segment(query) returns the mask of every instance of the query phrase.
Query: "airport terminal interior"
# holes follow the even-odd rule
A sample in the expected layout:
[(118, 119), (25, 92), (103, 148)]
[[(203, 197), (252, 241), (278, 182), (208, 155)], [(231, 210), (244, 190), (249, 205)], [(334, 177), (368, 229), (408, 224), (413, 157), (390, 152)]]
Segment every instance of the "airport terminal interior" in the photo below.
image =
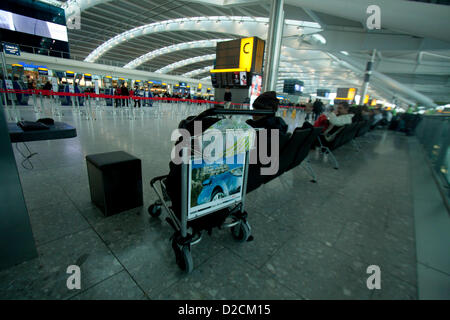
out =
[(5, 300), (359, 300), (450, 300), (450, 1), (442, 0), (53, 0), (2, 0), (0, 7), (1, 73), (0, 85), (0, 299)]

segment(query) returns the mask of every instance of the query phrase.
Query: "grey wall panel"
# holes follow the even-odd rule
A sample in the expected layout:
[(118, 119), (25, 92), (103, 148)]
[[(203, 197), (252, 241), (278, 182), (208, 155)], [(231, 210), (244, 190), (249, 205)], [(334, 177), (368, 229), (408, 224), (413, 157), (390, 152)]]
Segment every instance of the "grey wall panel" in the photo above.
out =
[(30, 221), (24, 198), (20, 180), (12, 147), (10, 140), (4, 111), (4, 107), (0, 104), (0, 203), (0, 270), (33, 258), (37, 256), (37, 253), (31, 228)]

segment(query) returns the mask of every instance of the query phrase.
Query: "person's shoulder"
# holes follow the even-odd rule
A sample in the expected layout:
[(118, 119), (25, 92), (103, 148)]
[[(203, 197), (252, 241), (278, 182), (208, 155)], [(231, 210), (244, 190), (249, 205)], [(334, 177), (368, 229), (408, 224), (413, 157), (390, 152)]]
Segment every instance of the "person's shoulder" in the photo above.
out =
[(276, 121), (277, 121), (281, 124), (287, 125), (284, 119), (278, 116), (275, 117)]

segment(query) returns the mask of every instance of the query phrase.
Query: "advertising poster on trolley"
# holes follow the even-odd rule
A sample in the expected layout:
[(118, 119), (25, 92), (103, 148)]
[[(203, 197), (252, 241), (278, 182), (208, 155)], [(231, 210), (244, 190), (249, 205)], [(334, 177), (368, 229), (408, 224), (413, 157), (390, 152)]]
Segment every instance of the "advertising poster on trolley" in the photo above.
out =
[[(242, 197), (243, 183), (243, 179), (245, 172), (245, 164), (247, 160), (246, 152), (252, 147), (254, 138), (254, 130), (245, 123), (228, 119), (225, 119), (218, 122), (203, 133), (202, 150), (201, 154), (192, 157), (190, 161), (188, 196), (189, 201), (188, 212), (189, 219), (199, 217), (241, 201)], [(205, 154), (214, 149), (213, 156)], [(217, 140), (218, 135), (223, 137)], [(210, 139), (213, 135), (216, 139)]]

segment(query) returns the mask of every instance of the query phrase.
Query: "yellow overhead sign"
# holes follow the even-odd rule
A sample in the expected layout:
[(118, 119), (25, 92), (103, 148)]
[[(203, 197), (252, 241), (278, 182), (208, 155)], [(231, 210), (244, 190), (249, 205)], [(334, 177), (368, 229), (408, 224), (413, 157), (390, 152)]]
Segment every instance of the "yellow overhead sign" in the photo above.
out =
[(248, 37), (240, 39), (218, 43), (216, 50), (216, 69), (210, 70), (211, 73), (238, 72), (252, 72), (261, 73), (262, 61), (264, 53), (264, 41), (259, 39), (256, 37)]
[(226, 69), (211, 69), (210, 72), (213, 73), (231, 72), (236, 72), (247, 71), (243, 68), (230, 68)]
[(365, 95), (363, 100), (363, 104), (367, 104), (369, 101), (369, 95)]

